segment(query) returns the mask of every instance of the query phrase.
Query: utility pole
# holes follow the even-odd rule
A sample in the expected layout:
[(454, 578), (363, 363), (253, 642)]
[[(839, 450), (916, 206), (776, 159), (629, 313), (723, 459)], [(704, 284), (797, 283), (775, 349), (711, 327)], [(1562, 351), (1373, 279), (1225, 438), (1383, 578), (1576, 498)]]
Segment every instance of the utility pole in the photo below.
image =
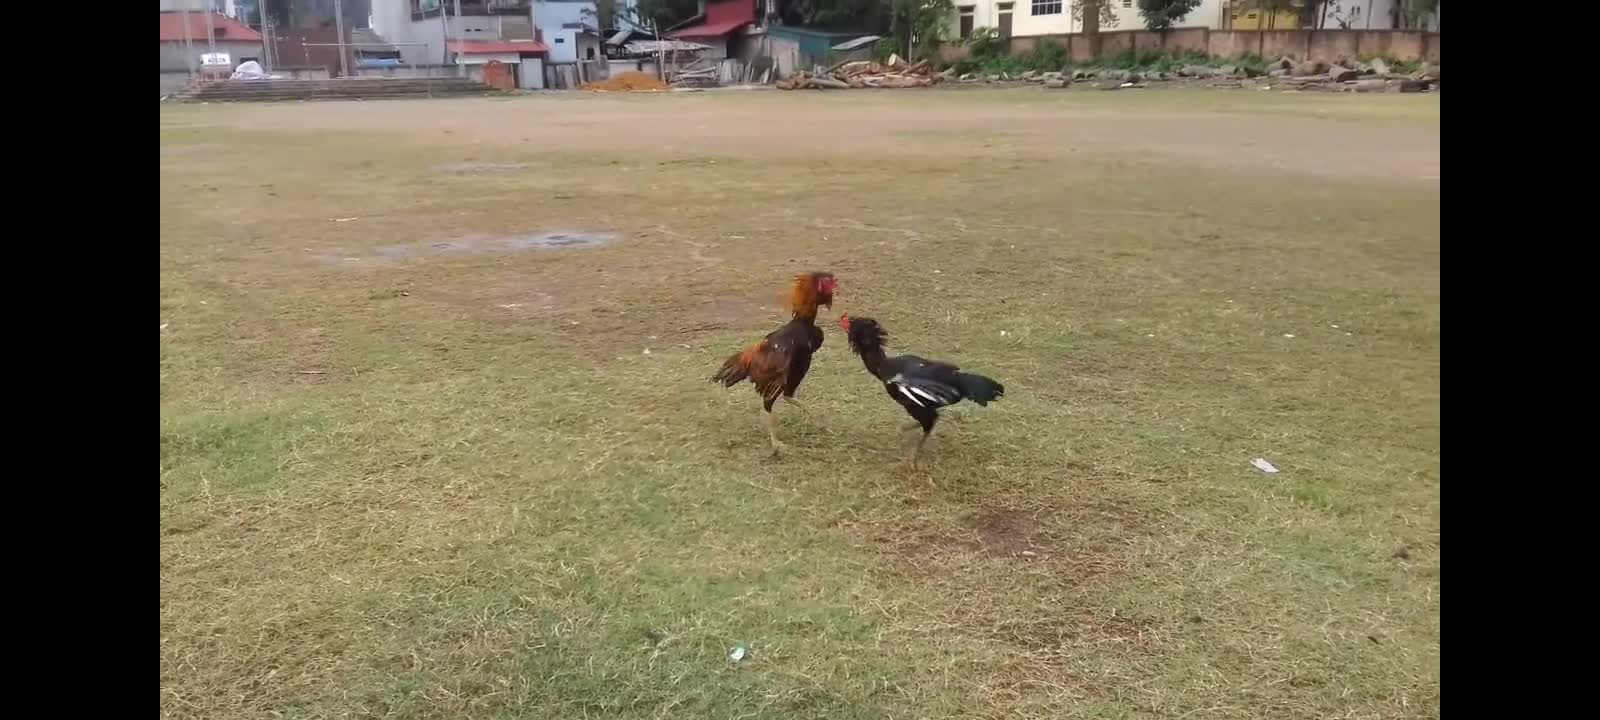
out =
[(441, 25), (443, 49), (443, 53), (441, 61), (441, 66), (449, 64), (448, 15), (443, 0), (439, 0), (439, 11), (441, 19)]
[(216, 53), (215, 40), (215, 34), (213, 14), (214, 6), (211, 0), (206, 0), (207, 7), (205, 8), (204, 12), (208, 49), (208, 53)]
[(337, 33), (339, 37), (338, 44), (341, 77), (350, 77), (346, 44), (347, 39), (345, 35), (341, 0), (334, 0), (335, 24)]
[(191, 0), (185, 0), (181, 8), (180, 18), (181, 18), (186, 58), (186, 64), (192, 81), (196, 71), (193, 41), (190, 23), (190, 8)]

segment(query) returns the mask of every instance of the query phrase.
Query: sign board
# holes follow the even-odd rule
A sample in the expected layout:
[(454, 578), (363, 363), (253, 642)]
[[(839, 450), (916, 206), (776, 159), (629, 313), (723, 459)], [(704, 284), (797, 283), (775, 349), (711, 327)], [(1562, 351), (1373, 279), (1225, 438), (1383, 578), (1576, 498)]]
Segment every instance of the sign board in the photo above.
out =
[(202, 53), (202, 64), (206, 66), (232, 66), (230, 55), (227, 53), (218, 52), (220, 53)]

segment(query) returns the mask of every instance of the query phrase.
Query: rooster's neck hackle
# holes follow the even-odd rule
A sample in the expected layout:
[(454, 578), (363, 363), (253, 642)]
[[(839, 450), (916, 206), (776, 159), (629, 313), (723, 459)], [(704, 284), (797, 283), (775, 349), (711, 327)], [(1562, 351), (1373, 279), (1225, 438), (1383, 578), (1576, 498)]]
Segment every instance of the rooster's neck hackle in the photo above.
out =
[(820, 305), (832, 303), (831, 297), (823, 297), (818, 288), (820, 278), (829, 276), (829, 273), (811, 272), (804, 272), (796, 275), (790, 289), (786, 302), (795, 318), (814, 321)]

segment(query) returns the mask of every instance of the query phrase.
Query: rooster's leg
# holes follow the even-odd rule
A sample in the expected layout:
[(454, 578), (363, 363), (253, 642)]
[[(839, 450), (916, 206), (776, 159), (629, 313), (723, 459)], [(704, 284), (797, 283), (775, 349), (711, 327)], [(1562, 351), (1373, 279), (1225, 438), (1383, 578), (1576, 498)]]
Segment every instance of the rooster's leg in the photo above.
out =
[(937, 412), (926, 412), (914, 415), (917, 419), (918, 425), (923, 431), (911, 453), (908, 457), (908, 463), (913, 470), (917, 469), (923, 448), (938, 420)]
[(764, 409), (762, 417), (762, 423), (768, 433), (774, 455), (777, 455), (788, 447), (777, 438), (776, 431), (775, 414), (770, 407)]
[(918, 440), (913, 450), (908, 459), (908, 462), (913, 470), (919, 467), (920, 456), (924, 446), (928, 438), (931, 433), (925, 432)]

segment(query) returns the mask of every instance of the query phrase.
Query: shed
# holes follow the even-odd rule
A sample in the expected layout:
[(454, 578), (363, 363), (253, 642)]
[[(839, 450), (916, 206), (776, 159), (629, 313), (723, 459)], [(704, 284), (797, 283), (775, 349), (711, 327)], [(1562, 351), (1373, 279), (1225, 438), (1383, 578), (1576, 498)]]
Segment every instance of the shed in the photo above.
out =
[(817, 65), (828, 65), (843, 58), (844, 54), (834, 50), (835, 45), (861, 37), (863, 33), (855, 32), (825, 30), (793, 26), (768, 26), (766, 30), (769, 43), (769, 49), (778, 77), (788, 77), (798, 70), (808, 70)]

